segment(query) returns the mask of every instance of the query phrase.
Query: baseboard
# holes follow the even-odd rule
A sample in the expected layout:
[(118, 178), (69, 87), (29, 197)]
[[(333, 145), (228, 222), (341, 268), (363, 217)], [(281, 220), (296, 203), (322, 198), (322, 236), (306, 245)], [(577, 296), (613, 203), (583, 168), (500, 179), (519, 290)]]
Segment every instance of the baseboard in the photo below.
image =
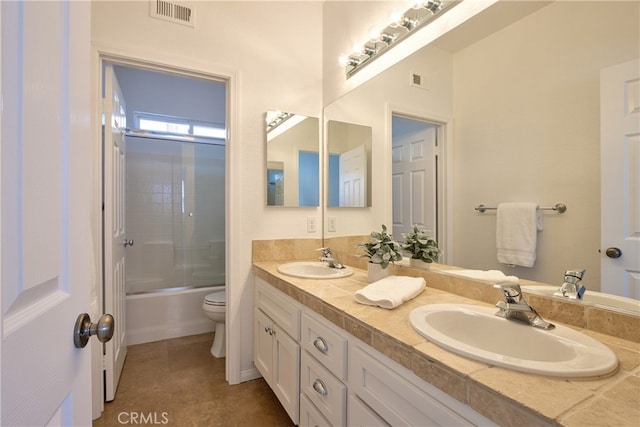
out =
[(240, 376), (240, 383), (245, 382), (257, 379), (262, 377), (262, 374), (256, 369), (258, 368), (253, 367), (252, 369), (246, 370), (241, 371)]

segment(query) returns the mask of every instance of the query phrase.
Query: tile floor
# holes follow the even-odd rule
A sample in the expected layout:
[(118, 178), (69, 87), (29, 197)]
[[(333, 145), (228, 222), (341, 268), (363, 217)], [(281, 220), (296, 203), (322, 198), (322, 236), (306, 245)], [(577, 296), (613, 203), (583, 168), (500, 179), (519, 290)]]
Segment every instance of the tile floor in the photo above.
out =
[(225, 359), (214, 359), (209, 352), (214, 335), (211, 333), (130, 346), (114, 402), (105, 403), (105, 409), (101, 417), (93, 422), (93, 427), (104, 427), (128, 425), (157, 425), (182, 427), (197, 426), (293, 426), (292, 422), (263, 378), (231, 386), (225, 380)]

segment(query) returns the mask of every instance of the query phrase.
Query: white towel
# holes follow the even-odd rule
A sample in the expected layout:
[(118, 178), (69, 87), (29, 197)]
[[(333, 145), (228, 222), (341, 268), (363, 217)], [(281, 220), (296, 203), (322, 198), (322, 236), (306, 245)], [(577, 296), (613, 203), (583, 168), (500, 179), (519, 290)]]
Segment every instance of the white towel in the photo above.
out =
[(511, 265), (516, 265), (530, 267), (534, 265), (536, 257), (537, 232), (542, 229), (542, 217), (536, 203), (499, 203), (497, 210), (496, 240), (497, 252), (497, 258), (499, 262)]
[(381, 308), (392, 309), (413, 298), (420, 294), (425, 287), (426, 283), (423, 277), (419, 277), (397, 276), (391, 275), (370, 284), (362, 289), (355, 292), (355, 298), (357, 302), (362, 304), (383, 307)]
[(504, 282), (519, 283), (519, 278), (515, 276), (509, 276), (505, 275), (502, 271), (496, 270), (444, 270), (445, 273), (453, 274), (475, 279), (488, 281), (497, 283), (500, 282)]

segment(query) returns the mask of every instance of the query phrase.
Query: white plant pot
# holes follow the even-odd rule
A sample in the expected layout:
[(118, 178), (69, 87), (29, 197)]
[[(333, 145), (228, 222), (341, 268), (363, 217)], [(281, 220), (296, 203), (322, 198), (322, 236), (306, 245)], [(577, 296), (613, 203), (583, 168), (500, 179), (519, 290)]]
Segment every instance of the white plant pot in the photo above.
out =
[(409, 262), (410, 267), (415, 268), (426, 269), (430, 269), (431, 263), (429, 263), (425, 262), (420, 259), (415, 259), (411, 258), (410, 257)]
[(388, 276), (389, 274), (389, 268), (383, 269), (380, 264), (368, 263), (368, 283), (372, 283)]

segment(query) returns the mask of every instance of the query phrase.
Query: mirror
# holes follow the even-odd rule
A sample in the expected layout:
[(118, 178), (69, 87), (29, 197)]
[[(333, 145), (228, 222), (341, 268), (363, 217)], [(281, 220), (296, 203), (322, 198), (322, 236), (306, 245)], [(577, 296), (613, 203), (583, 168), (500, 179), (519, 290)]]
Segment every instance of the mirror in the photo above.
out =
[(327, 123), (328, 156), (327, 161), (327, 203), (328, 207), (370, 207), (371, 193), (371, 171), (372, 131), (371, 127), (332, 120)]
[[(364, 235), (391, 221), (392, 213), (390, 122), (394, 111), (433, 120), (444, 125), (441, 155), (445, 158), (443, 176), (445, 191), (440, 218), (446, 222), (438, 241), (447, 256), (444, 262), (470, 269), (497, 269), (517, 277), (560, 286), (565, 270), (579, 267), (587, 270), (584, 283), (589, 291), (601, 290), (600, 218), (600, 70), (637, 58), (640, 51), (639, 2), (501, 2), (326, 106), (325, 113), (333, 120), (343, 120), (359, 111), (358, 122), (373, 126), (372, 185), (375, 189), (370, 211), (328, 211), (328, 217), (338, 227), (335, 233), (325, 227), (325, 237)], [(531, 268), (505, 266), (496, 260), (496, 211), (478, 212), (473, 208), (481, 203), (494, 208), (499, 202), (530, 201), (546, 207), (559, 203), (567, 204), (567, 212), (543, 211), (543, 229), (538, 235), (536, 264)], [(508, 9), (528, 5), (537, 5), (509, 20)], [(412, 86), (409, 77), (415, 74), (421, 75), (422, 87)]]
[(302, 115), (277, 111), (267, 111), (266, 116), (266, 148), (267, 206), (273, 206), (296, 207), (300, 206), (319, 207), (319, 189), (320, 164), (319, 153), (319, 119)]

